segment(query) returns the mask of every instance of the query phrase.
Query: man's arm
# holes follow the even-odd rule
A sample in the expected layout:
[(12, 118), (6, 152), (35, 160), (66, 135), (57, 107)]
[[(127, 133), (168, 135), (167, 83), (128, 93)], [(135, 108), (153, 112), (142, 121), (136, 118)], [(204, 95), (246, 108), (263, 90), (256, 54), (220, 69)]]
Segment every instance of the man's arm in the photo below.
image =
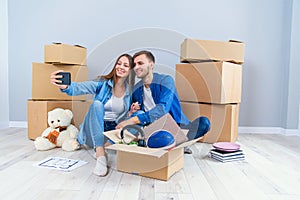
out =
[(125, 127), (127, 125), (140, 124), (140, 122), (137, 116), (136, 116), (129, 118), (130, 119), (124, 121), (120, 123), (116, 126), (116, 129), (119, 129)]
[(153, 83), (155, 84), (159, 84), (159, 87), (155, 87), (160, 89), (157, 92), (160, 96), (153, 100), (156, 102), (156, 106), (152, 109), (144, 113), (139, 114), (136, 116), (124, 121), (119, 124), (116, 128), (121, 128), (129, 124), (139, 124), (146, 125), (158, 119), (170, 111), (171, 105), (172, 105), (175, 91), (175, 85), (172, 77), (168, 76), (165, 76), (161, 81), (160, 83)]
[(152, 109), (144, 113), (137, 115), (141, 124), (148, 124), (158, 119), (167, 113), (169, 113), (171, 107), (173, 103), (175, 91), (176, 90), (174, 81), (172, 77), (168, 75), (164, 76), (162, 80), (158, 83), (153, 83), (159, 85), (159, 87), (155, 87), (160, 91), (156, 91), (157, 96), (154, 100), (156, 104), (156, 106)]

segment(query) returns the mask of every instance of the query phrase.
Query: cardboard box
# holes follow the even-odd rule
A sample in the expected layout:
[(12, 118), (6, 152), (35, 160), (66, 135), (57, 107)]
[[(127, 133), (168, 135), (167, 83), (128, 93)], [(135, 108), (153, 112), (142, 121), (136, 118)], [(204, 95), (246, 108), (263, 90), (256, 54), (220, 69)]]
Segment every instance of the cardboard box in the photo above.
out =
[(219, 41), (205, 40), (185, 39), (181, 45), (181, 62), (191, 62), (208, 61), (212, 60), (213, 61), (226, 61), (241, 64), (244, 62), (244, 43), (237, 41), (231, 40), (227, 42)]
[(87, 100), (87, 95), (74, 96), (70, 96), (65, 93), (61, 92), (59, 88), (50, 82), (50, 74), (57, 70), (62, 70), (66, 71), (71, 72), (71, 80), (75, 82), (80, 82), (88, 80), (88, 70), (87, 66), (73, 65), (58, 65), (39, 63), (32, 63), (32, 99), (39, 100)]
[(71, 45), (59, 43), (55, 43), (53, 44), (44, 46), (44, 63), (67, 64), (82, 65), (86, 65), (86, 58), (87, 52), (86, 48), (78, 45)]
[[(183, 147), (191, 145), (199, 140), (199, 139), (192, 140), (183, 142), (172, 149), (168, 151), (166, 150), (150, 148), (135, 146), (131, 145), (119, 144), (120, 139), (120, 130), (115, 130), (111, 131), (104, 132), (105, 135), (116, 143), (105, 148), (115, 150), (117, 151), (117, 170), (124, 172), (157, 179), (167, 181), (172, 175), (184, 167), (184, 157)], [(186, 131), (180, 129), (180, 128), (169, 114), (166, 115), (152, 123), (148, 127), (144, 129), (145, 135), (149, 137), (150, 131), (154, 130), (165, 129), (172, 130), (172, 134), (177, 135), (175, 139), (182, 138), (186, 138)]]
[(176, 64), (176, 73), (175, 82), (179, 97), (181, 101), (201, 102), (221, 104), (234, 103), (241, 103), (242, 81), (242, 66), (240, 65), (227, 62), (204, 62), (202, 63), (180, 64)]
[(181, 102), (181, 106), (183, 111), (188, 118), (191, 121), (200, 116), (204, 116), (208, 117), (211, 123), (211, 128), (209, 132), (201, 139), (199, 141), (208, 143), (223, 142), (235, 142), (238, 137), (238, 132), (239, 110), (239, 104), (223, 104), (225, 105), (217, 104), (206, 104), (186, 102)]
[(86, 113), (87, 112), (92, 101), (42, 101), (28, 100), (27, 103), (28, 109), (28, 138), (34, 140), (36, 139), (36, 137), (40, 136), (44, 130), (48, 127), (48, 112), (56, 108), (60, 108), (72, 110), (73, 114), (72, 124), (78, 128), (81, 123), (82, 123)]

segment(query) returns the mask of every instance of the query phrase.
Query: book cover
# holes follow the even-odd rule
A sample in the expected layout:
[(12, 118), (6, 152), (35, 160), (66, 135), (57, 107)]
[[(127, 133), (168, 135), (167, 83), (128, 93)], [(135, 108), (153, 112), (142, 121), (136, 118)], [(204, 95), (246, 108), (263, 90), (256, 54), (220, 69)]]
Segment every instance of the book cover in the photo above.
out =
[(211, 148), (210, 153), (216, 155), (223, 157), (225, 157), (237, 155), (244, 155), (242, 150), (238, 150), (233, 152), (229, 152), (223, 151), (216, 149), (212, 149)]

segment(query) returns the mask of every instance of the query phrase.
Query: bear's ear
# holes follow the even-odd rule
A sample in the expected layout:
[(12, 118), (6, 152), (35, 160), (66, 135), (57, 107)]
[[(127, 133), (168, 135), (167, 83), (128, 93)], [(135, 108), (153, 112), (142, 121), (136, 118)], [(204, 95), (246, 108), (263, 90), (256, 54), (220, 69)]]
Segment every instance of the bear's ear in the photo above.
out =
[(48, 116), (49, 116), (53, 115), (51, 114), (54, 113), (54, 110), (52, 110), (48, 112)]
[(71, 110), (67, 109), (64, 110), (64, 111), (67, 116), (71, 119), (73, 118), (73, 114)]

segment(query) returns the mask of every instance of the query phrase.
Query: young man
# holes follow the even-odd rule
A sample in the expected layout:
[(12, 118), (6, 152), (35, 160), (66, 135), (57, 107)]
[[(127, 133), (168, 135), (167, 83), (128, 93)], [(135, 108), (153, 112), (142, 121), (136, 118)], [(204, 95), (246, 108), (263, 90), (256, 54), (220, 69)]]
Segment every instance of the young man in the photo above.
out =
[(134, 124), (147, 125), (158, 119), (167, 113), (169, 113), (181, 128), (189, 130), (188, 134), (188, 138), (191, 139), (197, 138), (203, 136), (210, 128), (210, 123), (208, 118), (204, 117), (200, 117), (191, 122), (187, 118), (182, 111), (179, 98), (175, 86), (173, 78), (171, 76), (162, 74), (154, 73), (153, 70), (155, 63), (155, 59), (152, 53), (148, 51), (140, 51), (133, 56), (134, 64), (134, 70), (137, 77), (141, 79), (134, 87), (132, 98), (132, 102), (136, 102), (131, 105), (131, 113), (140, 110), (145, 111), (135, 113), (136, 115), (118, 124), (116, 128), (121, 128), (130, 124)]

